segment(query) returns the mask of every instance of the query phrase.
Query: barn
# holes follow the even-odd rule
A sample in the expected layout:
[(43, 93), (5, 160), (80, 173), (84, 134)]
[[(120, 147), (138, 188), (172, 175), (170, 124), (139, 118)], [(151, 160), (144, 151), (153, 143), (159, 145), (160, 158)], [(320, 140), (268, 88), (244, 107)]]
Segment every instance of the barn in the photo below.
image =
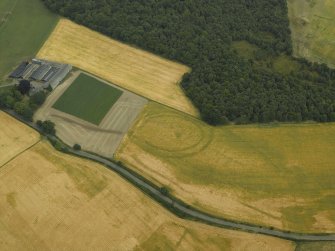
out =
[(63, 64), (49, 61), (40, 59), (33, 59), (30, 61), (26, 61), (21, 63), (9, 76), (10, 78), (19, 79), (23, 79), (27, 80), (34, 81), (35, 86), (39, 84), (42, 84), (44, 88), (50, 88), (54, 89), (62, 82), (72, 69), (72, 66), (68, 64)]

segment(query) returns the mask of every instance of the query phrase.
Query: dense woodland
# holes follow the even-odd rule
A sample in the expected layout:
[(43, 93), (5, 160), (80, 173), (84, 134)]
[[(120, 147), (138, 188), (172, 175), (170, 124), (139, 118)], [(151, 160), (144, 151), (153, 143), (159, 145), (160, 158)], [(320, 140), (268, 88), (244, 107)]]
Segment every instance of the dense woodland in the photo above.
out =
[[(192, 72), (184, 77), (182, 85), (186, 94), (200, 111), (203, 119), (212, 124), (223, 124), (231, 121), (238, 123), (281, 121), (298, 121), (313, 120), (322, 122), (335, 121), (335, 72), (324, 65), (312, 64), (304, 60), (295, 60), (291, 57), (292, 51), (286, 0), (120, 0), (42, 0), (51, 10), (72, 20), (108, 35), (114, 38), (188, 65), (192, 68)], [(246, 48), (238, 49), (234, 46), (235, 41), (245, 41)], [(275, 67), (282, 55), (287, 55), (286, 60), (279, 65), (280, 71)], [(244, 52), (248, 50), (248, 46), (253, 49), (251, 55), (247, 56)]]

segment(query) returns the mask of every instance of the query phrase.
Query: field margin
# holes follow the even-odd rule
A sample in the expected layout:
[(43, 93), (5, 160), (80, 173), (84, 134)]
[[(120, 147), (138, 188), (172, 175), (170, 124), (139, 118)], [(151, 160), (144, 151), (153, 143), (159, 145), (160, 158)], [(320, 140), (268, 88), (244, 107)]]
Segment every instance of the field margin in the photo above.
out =
[(262, 234), (288, 240), (297, 241), (335, 241), (335, 234), (324, 234), (320, 233), (310, 234), (296, 233), (289, 231), (283, 231), (278, 229), (229, 220), (213, 216), (186, 204), (179, 199), (163, 191), (161, 187), (157, 190), (158, 187), (147, 180), (139, 174), (133, 171), (128, 171), (128, 168), (121, 165), (116, 164), (112, 161), (94, 154), (81, 151), (76, 151), (67, 146), (56, 137), (51, 135), (46, 134), (32, 122), (28, 122), (10, 110), (2, 110), (5, 112), (45, 136), (52, 144), (54, 146), (56, 142), (60, 143), (62, 146), (60, 150), (65, 153), (74, 155), (78, 157), (89, 159), (103, 165), (107, 168), (115, 172), (142, 191), (169, 211), (180, 218), (182, 218), (207, 224), (227, 229), (237, 230), (246, 232)]

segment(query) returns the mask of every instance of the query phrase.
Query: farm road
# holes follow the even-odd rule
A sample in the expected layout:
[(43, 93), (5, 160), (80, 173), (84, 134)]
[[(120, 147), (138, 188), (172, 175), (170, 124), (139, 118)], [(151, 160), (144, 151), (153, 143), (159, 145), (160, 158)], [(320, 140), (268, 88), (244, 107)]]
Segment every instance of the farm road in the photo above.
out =
[[(65, 82), (57, 87), (48, 97), (43, 105), (37, 111), (34, 116), (34, 120), (50, 120), (54, 122), (56, 126), (57, 135), (62, 141), (71, 146), (75, 144), (80, 144), (84, 150), (96, 153), (103, 156), (111, 158), (125, 135), (143, 108), (147, 103), (146, 99), (121, 88), (88, 73), (78, 70), (71, 75)], [(101, 82), (122, 90), (123, 94), (107, 113), (99, 125), (95, 125), (76, 117), (53, 108), (54, 103), (58, 100), (67, 89), (80, 74), (85, 74), (94, 78)]]
[[(219, 227), (232, 229), (266, 235), (296, 241), (335, 241), (335, 234), (308, 234), (288, 232), (261, 226), (246, 224), (248, 223), (241, 223), (212, 216), (204, 212), (190, 208), (180, 200), (174, 199), (161, 193), (160, 189), (140, 178), (142, 176), (134, 171), (130, 172), (125, 168), (116, 164), (109, 160), (87, 152), (81, 151), (76, 151), (69, 148), (70, 153), (76, 156), (89, 159), (104, 165), (117, 173), (126, 179), (132, 184), (138, 188), (145, 191), (150, 197), (158, 202), (164, 202), (165, 205), (169, 205), (172, 207), (165, 206), (169, 211), (177, 215), (181, 213), (187, 217), (195, 221), (199, 221), (211, 225), (215, 225)], [(14, 112), (7, 110), (4, 111), (41, 133), (41, 130), (33, 123), (25, 121), (19, 117)]]

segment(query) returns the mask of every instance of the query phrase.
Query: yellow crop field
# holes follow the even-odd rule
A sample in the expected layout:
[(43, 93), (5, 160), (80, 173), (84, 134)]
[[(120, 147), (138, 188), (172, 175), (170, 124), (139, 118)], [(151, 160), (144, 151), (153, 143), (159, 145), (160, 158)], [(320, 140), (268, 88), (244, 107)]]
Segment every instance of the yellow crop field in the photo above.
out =
[(312, 0), (308, 1), (304, 0), (288, 0), (289, 16), (292, 35), (294, 54), (299, 57), (304, 57), (312, 61), (329, 64), (331, 67), (335, 67), (335, 28), (334, 24), (335, 20), (335, 0)]
[(0, 110), (0, 123), (1, 127), (0, 132), (0, 167), (20, 153), (34, 144), (39, 141), (40, 138), (38, 133), (28, 127), (24, 126), (23, 124), (19, 123), (13, 118)]
[(195, 206), (225, 217), (290, 230), (305, 232), (335, 232), (335, 183), (332, 175), (335, 171), (335, 124), (285, 124), (211, 127), (197, 119), (155, 103), (150, 103), (122, 143), (116, 154), (116, 158), (140, 172), (159, 185), (169, 187), (172, 193)]
[[(217, 228), (193, 222), (184, 221), (175, 217), (113, 172), (93, 162), (68, 155), (55, 151), (47, 142), (41, 141), (20, 154), (0, 168), (0, 250), (51, 250), (150, 250), (276, 250), (293, 251), (296, 245), (292, 242), (265, 236)], [(23, 131), (28, 129), (18, 122), (8, 121), (6, 117), (0, 116), (1, 125), (20, 127)], [(14, 134), (12, 140), (16, 139)]]
[(65, 19), (61, 19), (52, 34), (38, 53), (37, 57), (71, 64), (75, 66), (142, 96), (151, 99), (192, 115), (198, 115), (198, 113), (191, 103), (184, 94), (179, 84), (183, 75), (191, 70), (188, 67), (159, 57), (145, 51), (134, 48), (102, 35), (96, 32)]

